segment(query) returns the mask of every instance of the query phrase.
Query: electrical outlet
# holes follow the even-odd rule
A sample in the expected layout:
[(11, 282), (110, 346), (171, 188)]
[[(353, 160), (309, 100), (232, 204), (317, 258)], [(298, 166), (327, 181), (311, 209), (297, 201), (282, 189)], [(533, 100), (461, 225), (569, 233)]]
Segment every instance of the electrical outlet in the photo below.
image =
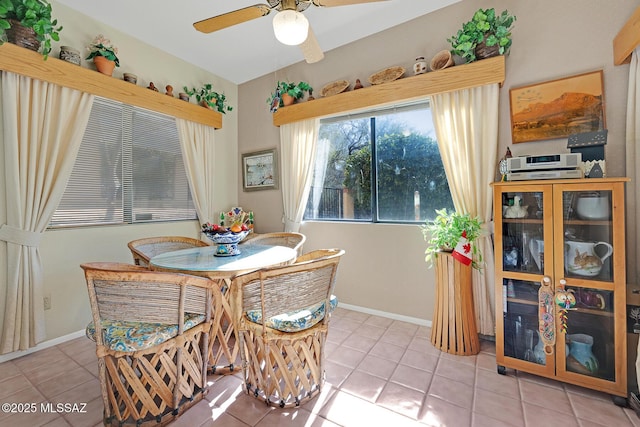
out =
[(48, 294), (44, 296), (44, 310), (49, 310), (52, 308), (51, 303), (51, 296), (52, 295)]

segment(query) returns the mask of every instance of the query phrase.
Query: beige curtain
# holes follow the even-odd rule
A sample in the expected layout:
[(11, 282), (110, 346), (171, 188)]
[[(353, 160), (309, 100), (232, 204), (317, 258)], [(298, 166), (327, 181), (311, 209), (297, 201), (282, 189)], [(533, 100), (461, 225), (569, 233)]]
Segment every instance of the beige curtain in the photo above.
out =
[(43, 295), (43, 272), (38, 248), (41, 237), (58, 205), (73, 167), (90, 114), (94, 96), (9, 72), (2, 72), (3, 136), (5, 159), (4, 170), (7, 188), (6, 195), (7, 223), (0, 225), (0, 241), (5, 241), (7, 246), (7, 272), (0, 273), (6, 278), (6, 295), (2, 336), (0, 342), (0, 354), (29, 349), (45, 339)]
[(176, 121), (181, 145), (181, 149), (186, 170), (197, 213), (200, 223), (209, 222), (218, 222), (214, 209), (214, 193), (215, 149), (214, 139), (215, 128), (177, 118)]
[(456, 211), (478, 216), (485, 222), (486, 231), (477, 242), (484, 261), (481, 271), (474, 269), (472, 277), (475, 313), (478, 332), (484, 335), (495, 335), (494, 300), (494, 258), (491, 234), (492, 230), (492, 192), (489, 184), (494, 181), (497, 158), (499, 103), (499, 86), (494, 84), (464, 90), (434, 95), (431, 100), (431, 104), (438, 143)]
[[(637, 248), (640, 235), (639, 223), (640, 225), (640, 212), (638, 212), (638, 202), (640, 198), (640, 186), (638, 182), (640, 175), (637, 170), (640, 158), (640, 48), (636, 48), (631, 56), (629, 72), (626, 125), (626, 174), (631, 179), (626, 188), (628, 197), (626, 206), (627, 214), (627, 259), (633, 262), (628, 263), (627, 274), (627, 283), (637, 284), (640, 277), (640, 261)], [(637, 349), (636, 366), (637, 384), (640, 384), (640, 341)]]
[(319, 119), (309, 119), (280, 126), (281, 162), (281, 169), (285, 232), (298, 232), (305, 210), (313, 176), (313, 170), (315, 159), (319, 123)]

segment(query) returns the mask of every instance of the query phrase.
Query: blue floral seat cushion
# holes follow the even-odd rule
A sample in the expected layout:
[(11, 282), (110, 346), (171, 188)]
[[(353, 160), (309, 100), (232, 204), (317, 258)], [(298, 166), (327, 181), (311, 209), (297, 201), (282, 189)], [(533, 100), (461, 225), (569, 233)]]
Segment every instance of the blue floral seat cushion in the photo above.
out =
[[(103, 343), (112, 350), (130, 352), (145, 349), (162, 343), (178, 335), (178, 324), (147, 323), (141, 322), (102, 320), (103, 332)], [(185, 331), (205, 321), (205, 315), (193, 314), (185, 313), (184, 328)], [(92, 320), (87, 327), (85, 332), (87, 337), (95, 342), (95, 327)]]
[[(268, 319), (266, 323), (267, 327), (284, 332), (295, 332), (307, 329), (315, 325), (324, 318), (325, 308), (325, 303), (323, 302), (303, 309), (274, 316)], [(247, 318), (252, 322), (262, 324), (262, 310), (250, 310), (246, 312)], [(329, 308), (330, 313), (335, 309), (338, 303), (336, 296), (332, 295), (330, 299)]]

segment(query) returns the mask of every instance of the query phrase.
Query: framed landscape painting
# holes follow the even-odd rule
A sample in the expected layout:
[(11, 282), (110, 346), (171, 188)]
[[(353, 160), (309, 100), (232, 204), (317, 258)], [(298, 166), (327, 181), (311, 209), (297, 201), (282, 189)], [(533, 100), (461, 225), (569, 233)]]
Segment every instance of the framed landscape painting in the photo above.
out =
[(257, 152), (242, 154), (243, 184), (244, 191), (249, 191), (267, 189), (278, 189), (277, 173), (278, 175), (276, 148)]
[(511, 89), (510, 96), (512, 139), (514, 143), (562, 138), (570, 135), (588, 132), (598, 131), (606, 129), (604, 105), (603, 71), (597, 71)]

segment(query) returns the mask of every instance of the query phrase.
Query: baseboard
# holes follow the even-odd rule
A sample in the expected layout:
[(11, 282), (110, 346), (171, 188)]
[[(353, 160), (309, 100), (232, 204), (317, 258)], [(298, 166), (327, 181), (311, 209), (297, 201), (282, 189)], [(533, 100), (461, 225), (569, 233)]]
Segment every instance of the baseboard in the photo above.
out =
[(22, 351), (18, 351), (11, 353), (0, 355), (0, 363), (4, 362), (24, 356), (65, 342), (85, 335), (85, 329), (79, 331), (68, 334), (51, 340), (45, 341), (27, 350)]
[(338, 307), (346, 309), (364, 313), (378, 316), (406, 322), (423, 326), (432, 327), (432, 321), (430, 320), (423, 319), (392, 313), (372, 309), (339, 302)]

